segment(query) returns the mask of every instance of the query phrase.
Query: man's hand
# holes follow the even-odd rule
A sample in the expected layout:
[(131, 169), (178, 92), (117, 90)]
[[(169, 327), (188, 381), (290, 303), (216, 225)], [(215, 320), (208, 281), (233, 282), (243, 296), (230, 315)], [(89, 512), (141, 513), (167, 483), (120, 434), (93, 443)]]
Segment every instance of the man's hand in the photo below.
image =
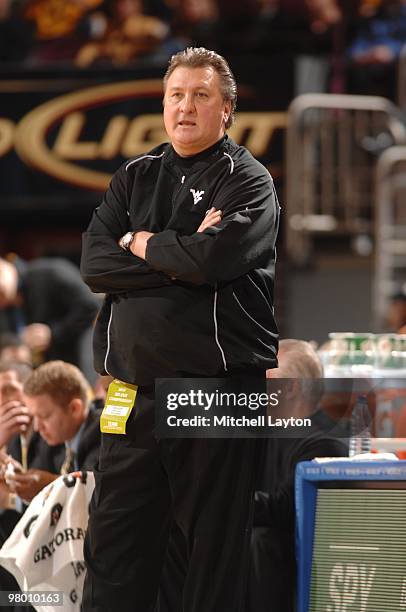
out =
[(0, 405), (0, 448), (5, 445), (7, 445), (14, 435), (26, 432), (31, 422), (31, 417), (28, 408), (18, 400), (10, 400)]
[(22, 334), (23, 343), (27, 344), (32, 351), (42, 351), (47, 350), (50, 345), (52, 336), (50, 327), (48, 325), (40, 323), (34, 323), (25, 327)]
[(355, 56), (354, 60), (356, 64), (361, 65), (385, 65), (390, 63), (395, 60), (395, 56), (391, 49), (383, 45), (378, 45), (365, 52), (359, 54)]
[(213, 207), (208, 210), (204, 219), (197, 230), (198, 234), (204, 231), (209, 227), (212, 227), (218, 224), (221, 220), (222, 216), (222, 210), (217, 210)]
[(23, 466), (16, 460), (14, 458), (3, 451), (1, 451), (0, 462), (0, 478), (4, 479), (5, 483), (9, 486), (9, 480), (14, 478), (15, 474), (24, 472)]
[(43, 470), (31, 469), (22, 474), (15, 474), (10, 489), (16, 493), (25, 501), (30, 502), (44, 487), (58, 478), (58, 474), (54, 474)]
[[(145, 260), (146, 250), (147, 243), (150, 237), (154, 235), (154, 233), (144, 231), (140, 231), (135, 233), (133, 240), (130, 247), (130, 251), (136, 256), (144, 260)], [(216, 210), (213, 206), (206, 214), (205, 218), (202, 222), (197, 230), (200, 233), (209, 227), (215, 226), (221, 221), (222, 213), (220, 210)]]
[(130, 251), (136, 256), (144, 260), (145, 260), (146, 248), (148, 239), (155, 234), (145, 231), (140, 231), (135, 233), (134, 238), (132, 242), (130, 247)]

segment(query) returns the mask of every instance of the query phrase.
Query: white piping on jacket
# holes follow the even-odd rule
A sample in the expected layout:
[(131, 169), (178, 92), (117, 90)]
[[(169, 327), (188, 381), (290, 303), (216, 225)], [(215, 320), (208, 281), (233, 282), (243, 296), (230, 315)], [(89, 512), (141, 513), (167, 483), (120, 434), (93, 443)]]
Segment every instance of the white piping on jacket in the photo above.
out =
[(229, 154), (225, 153), (222, 153), (230, 159), (231, 164), (230, 175), (233, 173), (234, 169), (234, 162), (232, 158)]
[(111, 309), (110, 316), (107, 329), (107, 348), (104, 363), (104, 368), (107, 373), (111, 375), (108, 370), (107, 367), (107, 361), (110, 350), (110, 328), (112, 319), (113, 311), (113, 303), (111, 303)]
[(232, 294), (237, 303), (240, 307), (245, 313), (248, 317), (250, 319), (257, 325), (262, 329), (274, 337), (278, 337), (276, 336), (278, 335), (271, 332), (255, 319), (244, 307), (238, 299), (234, 291), (233, 290)]
[(217, 313), (217, 287), (216, 287), (214, 295), (214, 302), (213, 313), (215, 332), (215, 340), (218, 347), (221, 353), (224, 369), (226, 371), (228, 371), (227, 364), (225, 356), (225, 354), (219, 341), (218, 334)]
[(247, 272), (247, 277), (256, 288), (261, 294), (264, 298), (267, 303), (268, 303), (268, 301), (265, 295), (261, 289), (250, 276), (249, 272), (248, 274)]
[(157, 159), (161, 158), (164, 154), (164, 151), (162, 154), (158, 155), (148, 155), (150, 154), (144, 155), (131, 161), (125, 166), (125, 170), (127, 171), (130, 166), (135, 163), (147, 158), (148, 159)]

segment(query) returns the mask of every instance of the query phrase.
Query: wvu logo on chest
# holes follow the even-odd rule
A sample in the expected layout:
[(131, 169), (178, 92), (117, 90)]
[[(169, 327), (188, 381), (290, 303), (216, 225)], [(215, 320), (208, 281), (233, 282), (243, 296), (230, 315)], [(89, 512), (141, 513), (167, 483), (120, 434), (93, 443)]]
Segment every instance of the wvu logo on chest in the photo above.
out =
[(195, 205), (200, 201), (202, 200), (202, 197), (205, 192), (203, 191), (205, 190), (197, 191), (199, 190), (190, 189), (191, 194), (192, 193), (194, 201), (194, 205)]

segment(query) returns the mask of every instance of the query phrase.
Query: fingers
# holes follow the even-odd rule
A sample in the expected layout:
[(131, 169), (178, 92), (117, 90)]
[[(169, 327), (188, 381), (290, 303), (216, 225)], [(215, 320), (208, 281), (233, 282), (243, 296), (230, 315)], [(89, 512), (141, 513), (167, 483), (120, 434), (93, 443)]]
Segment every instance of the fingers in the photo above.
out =
[(39, 474), (35, 473), (31, 474), (27, 473), (25, 474), (15, 474), (13, 478), (6, 480), (9, 487), (12, 491), (17, 493), (20, 497), (34, 496), (37, 491), (41, 489), (43, 485), (40, 485), (40, 478)]
[(11, 400), (6, 402), (0, 406), (0, 418), (4, 418), (10, 415), (21, 414), (28, 415), (30, 414), (28, 408), (18, 400)]
[(35, 472), (29, 473), (31, 472), (28, 472), (23, 474), (19, 473), (15, 473), (13, 477), (14, 482), (16, 486), (24, 486), (30, 484), (34, 482), (38, 483), (41, 479), (39, 474)]
[(6, 403), (1, 407), (0, 416), (0, 424), (1, 428), (6, 428), (16, 433), (20, 431), (25, 431), (30, 424), (31, 418), (27, 407), (16, 401), (11, 401)]
[(205, 214), (205, 219), (209, 218), (207, 217), (221, 216), (222, 212), (221, 210), (218, 210), (213, 207), (209, 209), (208, 209)]
[(209, 227), (212, 227), (218, 224), (221, 220), (222, 216), (222, 210), (217, 210), (213, 207), (207, 211), (204, 219), (198, 229), (197, 232), (201, 233), (202, 232)]
[(6, 469), (4, 473), (4, 478), (6, 483), (10, 488), (11, 490), (15, 490), (15, 488), (19, 482), (21, 466), (16, 462), (10, 460), (7, 464)]
[(34, 323), (25, 327), (22, 333), (24, 343), (28, 345), (32, 350), (45, 350), (49, 347), (51, 340), (51, 331), (49, 326), (41, 323)]
[(0, 448), (0, 464), (7, 463), (11, 457), (4, 450)]

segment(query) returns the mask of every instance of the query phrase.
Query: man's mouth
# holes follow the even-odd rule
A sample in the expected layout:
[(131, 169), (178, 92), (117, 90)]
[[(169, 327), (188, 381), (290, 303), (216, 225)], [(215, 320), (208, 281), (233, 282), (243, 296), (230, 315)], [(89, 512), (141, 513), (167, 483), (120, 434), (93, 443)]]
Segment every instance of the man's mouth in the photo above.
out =
[(195, 123), (191, 121), (184, 120), (179, 122), (178, 121), (178, 126), (179, 125), (183, 127), (192, 126), (196, 125)]

